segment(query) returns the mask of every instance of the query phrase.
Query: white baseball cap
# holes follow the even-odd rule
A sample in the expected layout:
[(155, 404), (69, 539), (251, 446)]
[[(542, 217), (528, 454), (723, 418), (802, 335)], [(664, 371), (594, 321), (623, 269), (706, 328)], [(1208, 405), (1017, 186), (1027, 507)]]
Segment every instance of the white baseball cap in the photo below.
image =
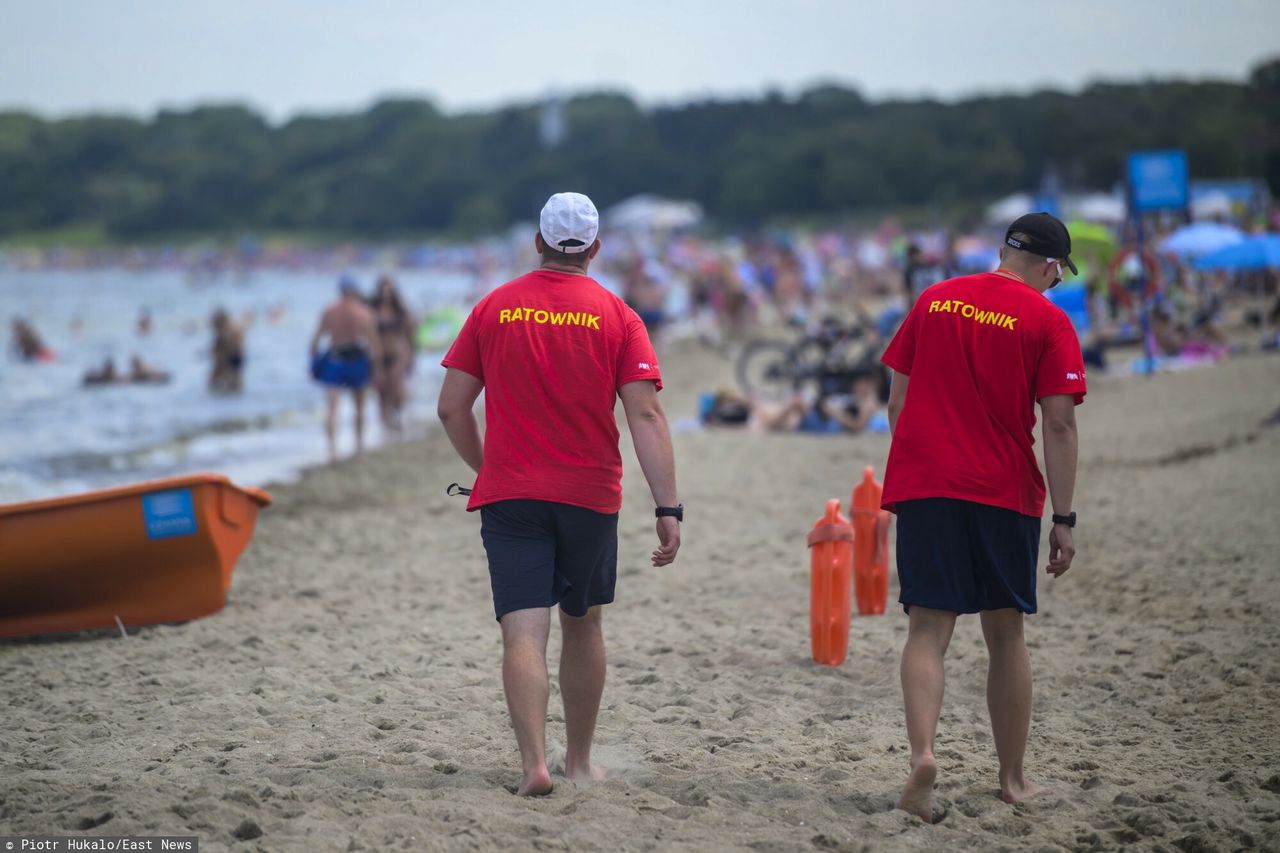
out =
[(572, 192), (565, 192), (551, 195), (540, 213), (540, 231), (544, 244), (555, 250), (569, 254), (575, 254), (587, 251), (594, 243), (598, 234), (599, 214), (594, 204), (587, 196)]

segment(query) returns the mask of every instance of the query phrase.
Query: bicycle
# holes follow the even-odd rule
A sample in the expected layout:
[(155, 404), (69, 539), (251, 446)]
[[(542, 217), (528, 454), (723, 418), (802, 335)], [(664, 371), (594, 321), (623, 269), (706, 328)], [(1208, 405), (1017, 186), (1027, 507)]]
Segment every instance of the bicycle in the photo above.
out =
[(752, 341), (740, 352), (735, 365), (736, 378), (743, 391), (752, 398), (775, 402), (782, 401), (811, 385), (816, 399), (845, 392), (855, 376), (875, 367), (879, 353), (879, 340), (872, 330), (858, 322), (848, 326), (829, 316), (816, 326), (805, 328), (800, 338), (791, 342), (769, 339)]

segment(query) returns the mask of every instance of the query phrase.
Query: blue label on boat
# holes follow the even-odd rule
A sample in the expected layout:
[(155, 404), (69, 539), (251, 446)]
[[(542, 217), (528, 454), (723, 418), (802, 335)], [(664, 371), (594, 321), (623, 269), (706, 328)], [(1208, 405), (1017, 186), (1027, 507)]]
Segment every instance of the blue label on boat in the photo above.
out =
[(149, 539), (159, 539), (193, 535), (197, 532), (192, 493), (190, 489), (182, 489), (144, 495), (142, 499), (145, 523)]

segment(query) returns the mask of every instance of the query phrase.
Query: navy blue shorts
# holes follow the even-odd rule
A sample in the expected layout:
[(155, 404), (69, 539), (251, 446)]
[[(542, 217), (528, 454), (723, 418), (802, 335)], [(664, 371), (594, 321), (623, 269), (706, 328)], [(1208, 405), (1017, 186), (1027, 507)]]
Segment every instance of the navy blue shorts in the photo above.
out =
[(368, 354), (359, 348), (346, 348), (341, 351), (330, 350), (316, 356), (313, 360), (311, 370), (312, 377), (328, 386), (342, 388), (359, 389), (368, 384), (372, 377), (372, 366)]
[(907, 611), (913, 605), (958, 613), (1013, 608), (1028, 614), (1036, 612), (1036, 576), (1041, 520), (1007, 509), (957, 499), (931, 498), (897, 502), (897, 561), (901, 603)]
[(584, 617), (590, 607), (613, 602), (616, 580), (618, 513), (606, 514), (571, 505), (546, 501), (521, 499), (502, 501), (480, 507), (482, 540), (487, 554), (496, 618), (517, 610), (558, 606), (569, 616)]

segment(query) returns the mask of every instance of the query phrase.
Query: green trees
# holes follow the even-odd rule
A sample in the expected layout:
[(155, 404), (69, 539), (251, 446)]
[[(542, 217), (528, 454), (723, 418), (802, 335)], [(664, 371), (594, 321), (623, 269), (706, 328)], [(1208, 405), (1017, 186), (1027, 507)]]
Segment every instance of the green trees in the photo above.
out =
[(162, 112), (149, 121), (112, 115), (47, 121), (24, 113), (0, 113), (0, 235), (90, 225), (117, 239), (163, 238), (172, 234), (280, 231), (374, 236), (491, 231), (517, 220), (532, 220), (547, 194), (566, 187), (589, 193), (604, 207), (640, 191), (696, 199), (720, 222), (751, 224), (779, 216), (828, 216), (905, 206), (979, 204), (1013, 191), (1035, 187), (1049, 173), (1069, 188), (1111, 187), (1120, 179), (1124, 155), (1135, 148), (1187, 148), (1194, 177), (1263, 176), (1280, 192), (1280, 59), (1256, 68), (1247, 84), (1164, 82), (1092, 85), (1077, 94), (1046, 91), (1024, 96), (983, 97), (957, 102), (868, 102), (855, 91), (835, 85), (820, 85), (790, 99), (774, 93), (756, 100), (710, 101), (643, 110), (624, 94), (601, 92), (578, 95), (563, 104), (567, 136), (549, 148), (543, 143), (541, 104), (512, 105), (489, 113), (443, 114), (426, 100), (388, 100), (356, 114), (298, 116), (276, 127), (241, 106), (211, 106), (183, 112)]

